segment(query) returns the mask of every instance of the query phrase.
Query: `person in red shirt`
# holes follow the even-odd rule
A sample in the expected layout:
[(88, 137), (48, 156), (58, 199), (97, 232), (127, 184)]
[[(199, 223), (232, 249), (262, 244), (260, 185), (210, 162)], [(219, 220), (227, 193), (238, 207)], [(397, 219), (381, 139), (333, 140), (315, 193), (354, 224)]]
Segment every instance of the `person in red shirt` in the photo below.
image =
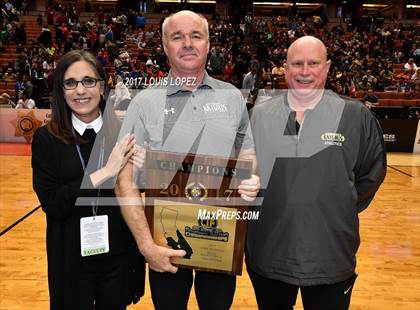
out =
[(224, 69), (224, 77), (225, 81), (229, 80), (232, 76), (233, 70), (233, 66), (231, 61), (228, 61)]
[(63, 35), (66, 40), (68, 39), (70, 34), (66, 24), (63, 22), (61, 25), (61, 30)]
[(88, 34), (88, 38), (90, 42), (90, 44), (94, 45), (97, 40), (98, 37), (97, 36), (96, 27), (93, 27), (91, 31)]

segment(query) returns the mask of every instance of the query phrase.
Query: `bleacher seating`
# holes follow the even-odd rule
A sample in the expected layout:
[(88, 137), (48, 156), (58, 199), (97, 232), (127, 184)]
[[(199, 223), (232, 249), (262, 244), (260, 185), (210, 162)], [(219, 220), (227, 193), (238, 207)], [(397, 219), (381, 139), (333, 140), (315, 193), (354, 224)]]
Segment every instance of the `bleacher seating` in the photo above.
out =
[[(379, 101), (380, 105), (389, 105), (394, 106), (401, 105), (418, 106), (418, 100), (409, 98), (406, 93), (400, 92), (381, 92), (379, 95)], [(44, 12), (30, 12), (26, 15), (21, 17), (20, 23), (25, 23), (28, 43), (32, 40), (37, 40), (42, 28), (36, 21), (38, 14)], [(18, 56), (16, 52), (16, 43), (10, 42), (7, 46), (5, 52), (0, 54), (0, 67), (4, 64), (14, 62)], [(163, 15), (153, 14), (147, 16), (148, 23), (144, 31), (153, 30), (158, 30), (160, 27), (160, 21)], [(0, 88), (14, 97), (14, 89), (15, 81), (10, 81), (0, 80)], [(273, 77), (272, 82), (273, 88), (278, 89), (287, 89), (287, 85), (285, 81), (284, 77)], [(140, 50), (136, 43), (132, 42), (126, 42), (129, 54), (133, 56), (137, 55)], [(404, 64), (393, 64), (394, 77), (407, 78), (400, 75), (404, 72), (403, 68)], [(79, 15), (81, 21), (87, 21), (93, 18), (96, 22), (95, 12), (90, 13), (82, 12)], [(110, 63), (105, 66), (108, 74), (114, 75), (116, 71), (114, 64)], [(350, 41), (355, 34), (351, 32), (346, 32), (342, 37)], [(142, 53), (147, 57), (151, 56), (152, 52), (152, 48), (145, 48)], [(365, 93), (364, 91), (357, 91), (354, 98), (362, 99)], [(106, 3), (116, 2), (113, 0), (108, 1), (92, 1), (92, 4), (97, 5)], [(394, 46), (398, 47), (402, 45), (402, 40), (394, 40)], [(159, 44), (161, 39), (155, 37), (152, 42)], [(373, 64), (375, 58), (369, 58), (368, 63)], [(54, 26), (49, 26), (53, 33), (55, 33)], [(220, 42), (211, 45), (213, 46), (220, 45)]]

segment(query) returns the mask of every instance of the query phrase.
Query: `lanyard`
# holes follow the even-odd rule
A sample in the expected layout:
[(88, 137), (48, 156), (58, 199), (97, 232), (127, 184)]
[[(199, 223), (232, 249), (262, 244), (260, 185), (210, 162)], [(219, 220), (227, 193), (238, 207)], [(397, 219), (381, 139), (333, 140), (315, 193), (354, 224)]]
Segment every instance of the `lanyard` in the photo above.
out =
[[(104, 156), (105, 136), (103, 136), (100, 154), (99, 157), (97, 168), (97, 170), (101, 169), (103, 166)], [(87, 166), (85, 161), (81, 153), (80, 147), (79, 144), (76, 144), (76, 149), (81, 163), (83, 168), (84, 174), (85, 177), (87, 174)], [(94, 218), (97, 214), (97, 213), (99, 206), (100, 189), (100, 185), (99, 184), (97, 197), (96, 201), (96, 205), (93, 201), (91, 201), (92, 211)]]

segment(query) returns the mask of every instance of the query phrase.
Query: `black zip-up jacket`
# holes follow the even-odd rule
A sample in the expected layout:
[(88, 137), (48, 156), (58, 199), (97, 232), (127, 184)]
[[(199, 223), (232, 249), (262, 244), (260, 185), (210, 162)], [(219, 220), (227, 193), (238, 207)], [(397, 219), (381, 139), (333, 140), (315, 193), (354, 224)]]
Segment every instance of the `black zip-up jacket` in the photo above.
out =
[(265, 198), (261, 206), (257, 208), (260, 212), (258, 221), (249, 221), (246, 251), (246, 262), (251, 269), (263, 276), (295, 285), (306, 286), (337, 283), (351, 277), (354, 273), (356, 264), (356, 253), (360, 243), (358, 214), (369, 205), (386, 174), (386, 155), (382, 132), (378, 122), (370, 111), (359, 102), (340, 97), (326, 90), (322, 99), (312, 110), (306, 110), (302, 126), (297, 126), (294, 112), (288, 104), (286, 93), (254, 107), (251, 119), (257, 154), (258, 169)]

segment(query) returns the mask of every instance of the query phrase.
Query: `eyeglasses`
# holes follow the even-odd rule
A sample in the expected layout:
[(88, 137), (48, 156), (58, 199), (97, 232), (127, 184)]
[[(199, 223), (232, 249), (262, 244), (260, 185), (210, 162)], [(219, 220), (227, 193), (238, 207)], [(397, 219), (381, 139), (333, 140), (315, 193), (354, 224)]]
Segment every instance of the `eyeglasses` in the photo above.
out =
[(103, 81), (103, 79), (99, 79), (91, 77), (86, 77), (79, 81), (78, 81), (74, 79), (68, 79), (63, 81), (63, 88), (67, 90), (71, 90), (76, 89), (79, 83), (80, 83), (86, 88), (91, 88), (95, 87), (98, 81)]

